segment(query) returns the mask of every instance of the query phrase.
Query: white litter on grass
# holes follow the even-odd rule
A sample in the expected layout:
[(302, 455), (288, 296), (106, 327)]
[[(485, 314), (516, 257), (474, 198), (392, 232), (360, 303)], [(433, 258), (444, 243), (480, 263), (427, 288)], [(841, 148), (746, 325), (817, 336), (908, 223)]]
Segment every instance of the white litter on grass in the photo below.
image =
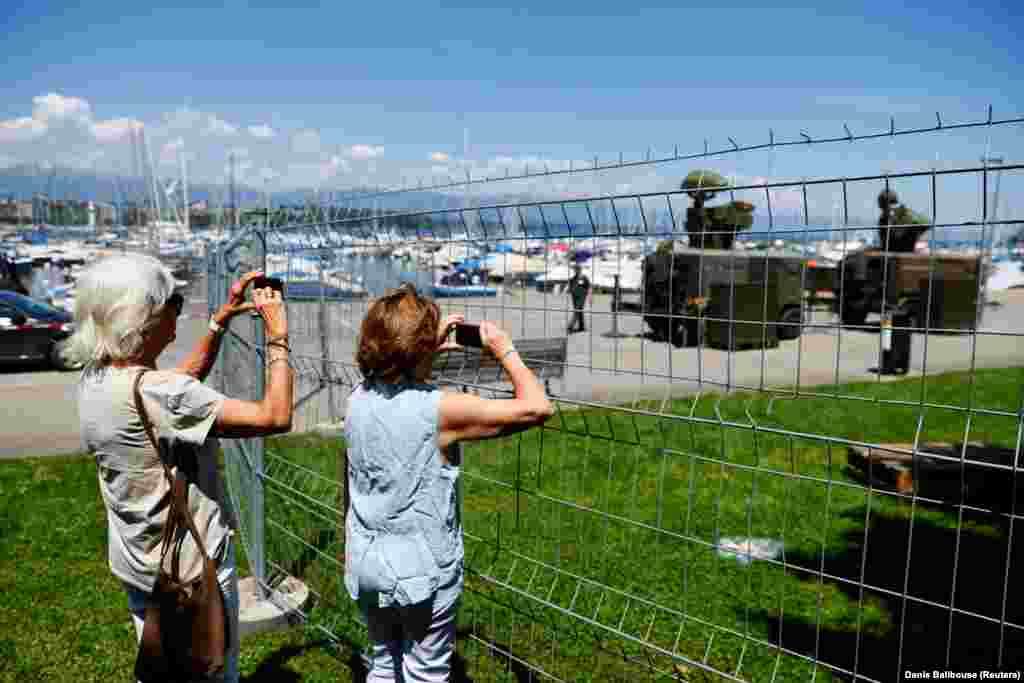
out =
[(344, 418), (335, 422), (324, 422), (316, 424), (312, 429), (322, 436), (338, 436), (343, 435), (345, 423)]
[(749, 564), (752, 559), (774, 559), (781, 554), (783, 547), (782, 542), (774, 539), (762, 538), (722, 538), (718, 544), (718, 556), (723, 557), (728, 557), (736, 560), (744, 565)]

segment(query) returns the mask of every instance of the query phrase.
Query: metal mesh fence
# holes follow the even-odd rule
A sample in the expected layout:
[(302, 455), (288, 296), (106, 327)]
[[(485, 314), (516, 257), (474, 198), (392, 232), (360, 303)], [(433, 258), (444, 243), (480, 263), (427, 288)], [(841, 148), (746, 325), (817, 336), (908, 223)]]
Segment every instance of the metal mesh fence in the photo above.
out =
[[(1015, 578), (1024, 568), (1019, 532), (1024, 390), (1023, 297), (989, 287), (999, 269), (1020, 266), (993, 256), (992, 235), (1022, 219), (994, 216), (990, 205), (995, 172), (1010, 186), (1024, 165), (982, 166), (728, 185), (718, 188), (718, 213), (696, 215), (692, 190), (490, 203), (453, 200), (454, 208), (405, 207), (359, 214), (351, 206), (298, 223), (284, 219), (245, 229), (211, 261), (211, 307), (237, 276), (256, 265), (285, 278), (296, 381), (294, 431), (284, 438), (225, 441), (232, 498), (239, 510), (250, 565), (266, 586), (287, 575), (305, 580), (314, 598), (302, 611), (308, 621), (338, 641), (359, 649), (366, 639), (344, 587), (344, 446), (340, 434), (347, 394), (361, 379), (353, 361), (360, 323), (372, 297), (405, 280), (436, 296), (444, 312), (495, 321), (510, 331), (526, 362), (545, 380), (557, 414), (540, 430), (463, 446), (460, 497), (466, 544), (467, 592), (459, 616), (459, 680), (895, 680), (908, 671), (1016, 671), (1024, 666), (1024, 597)], [(234, 324), (216, 373), (221, 387), (230, 396), (260, 396), (263, 373), (258, 325)], [(931, 198), (918, 215), (889, 213), (887, 240), (924, 232), (917, 249), (903, 252), (870, 246), (851, 209), (889, 193)], [(435, 362), (436, 381), (450, 389), (507, 398), (511, 385), (483, 355), (453, 353)], [(570, 297), (574, 262), (589, 279), (592, 292), (581, 308), (584, 331), (568, 333), (577, 307)], [(829, 241), (835, 260), (778, 247), (778, 240)], [(954, 188), (968, 188), (969, 200), (950, 210), (943, 199)], [(813, 218), (821, 205), (837, 208), (830, 224)], [(744, 202), (757, 207), (752, 224), (743, 225)], [(789, 215), (779, 210), (780, 194), (795, 202)], [(706, 248), (692, 248), (697, 224)], [(721, 235), (729, 249), (708, 247)]]

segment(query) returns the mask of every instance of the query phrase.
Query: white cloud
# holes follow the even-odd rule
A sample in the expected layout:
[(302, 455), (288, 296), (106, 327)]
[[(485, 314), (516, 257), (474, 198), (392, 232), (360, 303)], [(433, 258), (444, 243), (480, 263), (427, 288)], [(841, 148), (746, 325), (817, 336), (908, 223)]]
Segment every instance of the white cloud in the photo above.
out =
[[(89, 103), (81, 98), (63, 96), (53, 92), (34, 97), (31, 116), (0, 121), (0, 143), (14, 143), (31, 141), (54, 129), (66, 129), (79, 136), (78, 129), (85, 130), (89, 137), (95, 134), (93, 130), (91, 110)], [(102, 135), (108, 134), (111, 129), (110, 125), (104, 125), (98, 132)]]
[(5, 121), (0, 121), (0, 143), (18, 142), (31, 140), (45, 133), (47, 129), (46, 124), (32, 117), (24, 117)]
[(85, 100), (75, 97), (65, 97), (56, 93), (50, 93), (33, 98), (33, 118), (46, 123), (51, 119), (75, 119), (87, 121), (91, 119), (90, 105)]
[(142, 122), (132, 118), (118, 118), (108, 120), (95, 122), (92, 126), (92, 132), (98, 142), (108, 143), (121, 141), (127, 138), (132, 130), (136, 130), (143, 127)]
[[(422, 154), (419, 162), (388, 157), (383, 145), (364, 143), (339, 146), (315, 129), (275, 129), (267, 123), (235, 125), (229, 111), (226, 117), (184, 106), (145, 122), (119, 114), (95, 118), (91, 104), (84, 99), (51, 93), (34, 98), (24, 109), (22, 117), (0, 122), (0, 153), (21, 163), (55, 162), (61, 165), (93, 163), (97, 170), (122, 173), (138, 173), (137, 153), (150, 154), (131, 145), (133, 130), (144, 131), (147, 144), (163, 175), (176, 175), (177, 160), (184, 154), (189, 162), (188, 171), (193, 183), (225, 182), (230, 170), (226, 167), (228, 154), (234, 154), (236, 181), (263, 184), (265, 177), (281, 188), (339, 188), (361, 185), (399, 186), (403, 177), (428, 183), (431, 176), (444, 183), (452, 177), (462, 180), (469, 169), (474, 179), (520, 174), (526, 165), (534, 172), (541, 169), (544, 161), (536, 156), (501, 156), (491, 160), (462, 160), (441, 148)], [(552, 169), (566, 167), (569, 162), (547, 160)], [(584, 183), (572, 177), (566, 181), (579, 190)]]
[(372, 146), (361, 144), (356, 144), (346, 150), (346, 157), (354, 160), (363, 161), (375, 158), (383, 154), (383, 147), (379, 146)]
[(200, 111), (185, 107), (163, 114), (160, 125), (153, 127), (161, 133), (168, 135), (180, 133), (199, 134), (217, 137), (229, 137), (237, 135), (239, 131), (239, 127), (226, 121), (215, 114)]
[(275, 137), (276, 131), (268, 125), (264, 125), (250, 126), (246, 129), (251, 136), (263, 139), (269, 139)]

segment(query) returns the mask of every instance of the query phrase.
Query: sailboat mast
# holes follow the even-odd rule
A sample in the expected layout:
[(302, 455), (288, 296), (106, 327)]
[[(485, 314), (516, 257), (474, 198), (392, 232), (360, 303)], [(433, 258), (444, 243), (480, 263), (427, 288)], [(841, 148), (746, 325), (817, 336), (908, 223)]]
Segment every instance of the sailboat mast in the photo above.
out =
[(190, 231), (190, 207), (187, 177), (186, 159), (183, 151), (179, 151), (179, 156), (182, 180), (182, 198), (184, 213), (184, 227), (187, 235)]
[(162, 209), (159, 194), (157, 187), (156, 170), (154, 164), (149, 140), (143, 129), (142, 134), (143, 145), (146, 155), (150, 172), (151, 188), (156, 214), (156, 220), (153, 225), (150, 232), (151, 246), (155, 253), (159, 251), (159, 228), (157, 224), (162, 218)]

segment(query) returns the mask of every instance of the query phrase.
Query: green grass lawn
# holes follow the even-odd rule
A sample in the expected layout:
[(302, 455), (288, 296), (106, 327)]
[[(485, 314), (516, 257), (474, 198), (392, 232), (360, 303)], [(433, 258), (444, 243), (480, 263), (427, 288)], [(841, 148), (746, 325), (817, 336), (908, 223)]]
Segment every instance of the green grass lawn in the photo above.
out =
[[(30, 681), (131, 681), (136, 646), (124, 592), (109, 571), (106, 559), (106, 516), (98, 491), (94, 461), (84, 457), (43, 458), (0, 461), (0, 681), (23, 683)], [(255, 636), (244, 641), (241, 666), (244, 681), (347, 681), (349, 669), (318, 643), (319, 637), (300, 628), (289, 632)]]
[[(972, 384), (964, 374), (838, 387), (841, 398), (785, 399), (743, 394), (628, 407), (662, 414), (609, 409), (559, 411), (546, 429), (466, 447), (463, 468), (463, 513), (467, 551), (467, 592), (460, 618), (459, 680), (529, 680), (518, 658), (566, 680), (650, 680), (655, 671), (679, 671), (687, 681), (720, 680), (692, 662), (755, 680), (831, 680), (829, 669), (808, 661), (813, 658), (881, 680), (893, 680), (898, 669), (944, 668), (948, 641), (952, 665), (993, 668), (1001, 641), (1004, 665), (1024, 666), (1024, 639), (998, 622), (1024, 623), (1024, 595), (1011, 578), (1024, 570), (1024, 554), (1003, 515), (911, 501), (866, 488), (846, 471), (846, 448), (819, 436), (867, 442), (976, 441), (1016, 448), (1024, 369), (977, 371)], [(0, 461), (0, 680), (129, 680), (135, 646), (122, 591), (106, 570), (106, 525), (91, 460), (70, 458)], [(244, 640), (242, 670), (248, 680), (360, 680), (352, 655), (364, 638), (340, 581), (343, 552), (338, 479), (339, 440), (293, 434), (266, 442), (266, 546), (271, 572), (299, 575), (316, 592), (311, 619), (337, 635), (345, 647), (330, 645), (316, 627)], [(720, 558), (711, 544), (727, 536), (777, 538), (786, 548), (778, 563)], [(1010, 416), (914, 405), (918, 404), (1012, 412)], [(228, 473), (238, 482), (245, 469), (233, 462)]]

